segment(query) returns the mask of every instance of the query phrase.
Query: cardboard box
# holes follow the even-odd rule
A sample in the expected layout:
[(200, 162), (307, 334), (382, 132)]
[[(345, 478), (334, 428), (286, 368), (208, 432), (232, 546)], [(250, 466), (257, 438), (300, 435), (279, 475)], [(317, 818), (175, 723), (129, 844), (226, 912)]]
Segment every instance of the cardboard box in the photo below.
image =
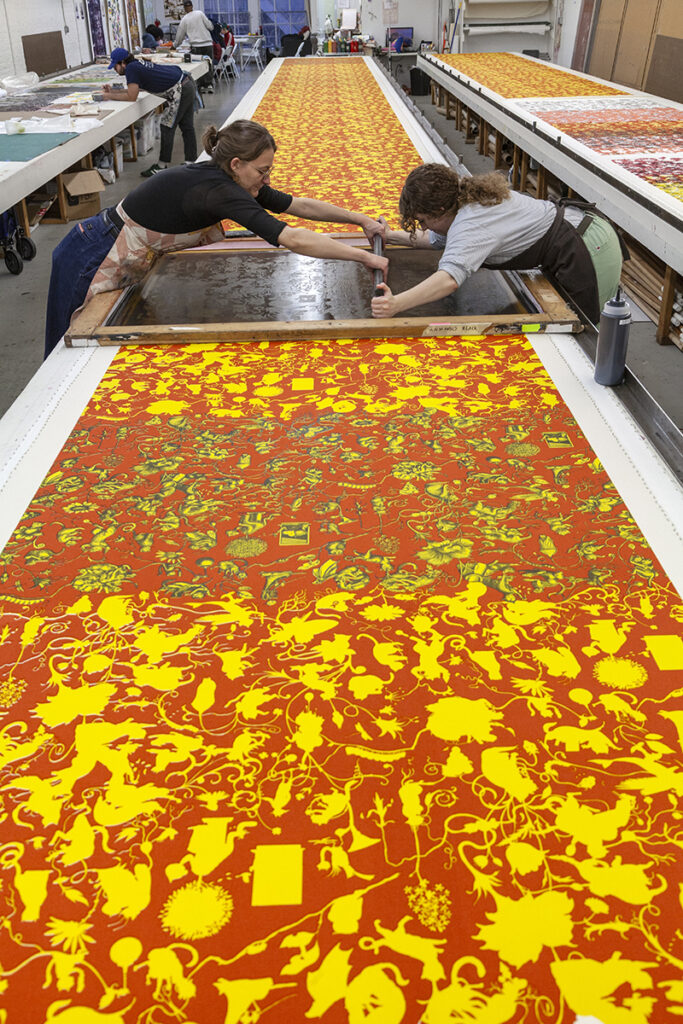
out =
[(100, 192), (104, 191), (105, 186), (97, 170), (82, 170), (77, 172), (63, 175), (62, 180), (67, 197), (67, 221), (80, 220), (92, 216), (100, 211)]
[(27, 203), (27, 213), (29, 225), (32, 228), (38, 225), (43, 218), (57, 199), (57, 194), (49, 195), (37, 193), (28, 198)]

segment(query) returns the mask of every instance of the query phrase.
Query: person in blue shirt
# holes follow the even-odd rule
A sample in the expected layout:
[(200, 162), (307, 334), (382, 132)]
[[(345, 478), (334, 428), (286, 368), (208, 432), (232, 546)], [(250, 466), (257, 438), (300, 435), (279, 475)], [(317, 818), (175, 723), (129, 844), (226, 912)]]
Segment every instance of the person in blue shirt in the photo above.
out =
[(161, 141), (158, 162), (140, 174), (144, 177), (150, 177), (170, 164), (176, 127), (180, 127), (183, 139), (185, 162), (194, 162), (197, 157), (197, 144), (194, 126), (194, 111), (196, 88), (193, 80), (178, 67), (158, 65), (145, 61), (139, 61), (124, 48), (120, 47), (112, 50), (109, 68), (115, 70), (118, 75), (126, 78), (127, 88), (116, 90), (106, 84), (103, 91), (107, 99), (122, 101), (136, 101), (140, 89), (163, 96), (167, 101), (161, 119)]
[(142, 42), (143, 52), (150, 51), (155, 51), (160, 42), (163, 38), (163, 33), (160, 28), (153, 24), (150, 24), (146, 26), (142, 36)]

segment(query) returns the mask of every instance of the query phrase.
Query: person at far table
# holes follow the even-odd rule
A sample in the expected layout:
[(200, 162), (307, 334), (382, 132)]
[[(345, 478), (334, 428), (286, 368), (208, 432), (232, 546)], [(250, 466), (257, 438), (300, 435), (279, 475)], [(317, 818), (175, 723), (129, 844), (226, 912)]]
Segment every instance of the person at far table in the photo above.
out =
[(185, 13), (179, 23), (174, 42), (177, 49), (187, 37), (192, 53), (208, 57), (211, 62), (212, 70), (199, 79), (199, 88), (213, 91), (213, 41), (212, 37), (213, 23), (202, 10), (194, 10), (192, 0), (184, 0), (183, 6)]
[(107, 99), (126, 101), (136, 101), (140, 89), (162, 96), (167, 100), (161, 119), (161, 136), (159, 157), (157, 162), (140, 174), (144, 177), (150, 177), (170, 164), (176, 127), (180, 127), (183, 139), (185, 161), (194, 162), (197, 157), (197, 143), (194, 126), (194, 110), (196, 91), (195, 83), (180, 67), (160, 65), (139, 61), (124, 48), (117, 48), (112, 51), (109, 68), (115, 70), (117, 74), (126, 78), (127, 86), (126, 90), (115, 90), (105, 84), (104, 93)]
[(414, 307), (447, 297), (480, 267), (503, 270), (529, 270), (539, 267), (554, 278), (595, 325), (603, 304), (616, 293), (622, 266), (621, 242), (613, 226), (583, 200), (561, 200), (558, 204), (513, 191), (505, 178), (497, 172), (463, 178), (446, 165), (431, 163), (416, 167), (407, 177), (398, 204), (404, 231), (391, 231), (381, 217), (386, 243), (443, 250), (437, 271), (415, 286), (394, 296), (386, 283), (379, 286), (384, 294), (371, 299), (373, 317), (392, 317)]
[(230, 53), (231, 53), (235, 46), (235, 38), (230, 25), (225, 24), (223, 27), (223, 44), (225, 48), (228, 48)]
[(150, 24), (146, 26), (142, 35), (142, 52), (154, 52), (163, 39), (163, 33), (160, 28), (153, 24)]
[(289, 225), (278, 216), (286, 213), (307, 220), (360, 225), (369, 239), (382, 232), (381, 225), (366, 214), (347, 210), (313, 198), (296, 197), (272, 188), (270, 182), (277, 146), (269, 130), (252, 120), (237, 120), (219, 130), (209, 126), (202, 141), (209, 160), (167, 169), (138, 186), (116, 206), (75, 225), (54, 250), (47, 306), (45, 356), (49, 354), (67, 330), (74, 312), (97, 293), (115, 290), (142, 279), (150, 268), (150, 259), (162, 253), (210, 244), (224, 238), (222, 221), (231, 220), (272, 244), (312, 258), (355, 261), (372, 271), (381, 270), (385, 276), (389, 260), (366, 249), (345, 244), (327, 234)]

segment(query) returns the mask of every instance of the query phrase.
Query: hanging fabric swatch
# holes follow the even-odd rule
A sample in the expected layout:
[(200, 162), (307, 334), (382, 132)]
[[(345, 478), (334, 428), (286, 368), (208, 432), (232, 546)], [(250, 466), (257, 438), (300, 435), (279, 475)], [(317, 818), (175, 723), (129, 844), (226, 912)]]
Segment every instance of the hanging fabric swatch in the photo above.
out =
[(88, 0), (87, 5), (88, 14), (94, 57), (103, 56), (108, 52), (102, 15), (100, 0)]

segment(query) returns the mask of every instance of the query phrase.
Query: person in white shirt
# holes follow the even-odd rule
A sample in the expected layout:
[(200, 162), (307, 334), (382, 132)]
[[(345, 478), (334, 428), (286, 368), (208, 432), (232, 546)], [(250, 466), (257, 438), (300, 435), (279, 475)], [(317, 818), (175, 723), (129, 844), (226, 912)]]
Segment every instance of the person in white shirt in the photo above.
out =
[(392, 317), (413, 307), (445, 298), (482, 266), (495, 269), (525, 270), (540, 267), (554, 278), (594, 324), (598, 321), (602, 304), (616, 293), (622, 266), (622, 251), (618, 236), (612, 225), (581, 200), (562, 200), (557, 204), (512, 191), (504, 176), (494, 173), (463, 178), (446, 165), (431, 163), (415, 168), (406, 179), (398, 205), (404, 231), (390, 231), (382, 217), (386, 243), (444, 250), (436, 271), (417, 285), (395, 296), (385, 283), (379, 286), (383, 294), (372, 299), (372, 314), (376, 317)]
[[(192, 53), (208, 57), (211, 69), (213, 68), (213, 42), (211, 34), (213, 28), (213, 24), (202, 10), (194, 10), (192, 0), (184, 0), (183, 6), (186, 13), (180, 21), (175, 36), (174, 44), (177, 49), (187, 37)], [(207, 88), (212, 92), (213, 70), (198, 81), (200, 89)]]

